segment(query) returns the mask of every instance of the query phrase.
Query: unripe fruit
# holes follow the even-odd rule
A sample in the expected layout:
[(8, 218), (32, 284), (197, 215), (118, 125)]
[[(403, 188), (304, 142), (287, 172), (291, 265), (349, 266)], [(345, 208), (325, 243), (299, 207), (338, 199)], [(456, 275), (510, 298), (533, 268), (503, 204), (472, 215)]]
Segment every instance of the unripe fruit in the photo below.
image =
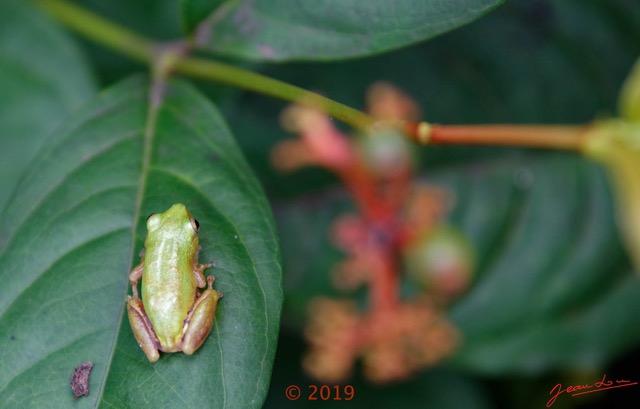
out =
[(470, 283), (474, 269), (475, 259), (471, 244), (463, 234), (451, 226), (441, 225), (434, 227), (424, 234), (419, 236), (410, 243), (404, 253), (404, 259), (408, 275), (426, 289), (448, 298), (452, 298), (462, 293)]

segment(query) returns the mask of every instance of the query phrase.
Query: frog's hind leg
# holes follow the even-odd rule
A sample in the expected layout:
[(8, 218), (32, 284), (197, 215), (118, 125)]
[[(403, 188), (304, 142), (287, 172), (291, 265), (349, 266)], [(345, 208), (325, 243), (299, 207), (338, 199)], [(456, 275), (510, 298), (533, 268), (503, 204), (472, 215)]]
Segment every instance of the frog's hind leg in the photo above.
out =
[(134, 297), (127, 296), (127, 310), (128, 316), (133, 333), (138, 343), (150, 362), (156, 362), (159, 358), (159, 351), (160, 343), (157, 337), (143, 306), (142, 300), (138, 297), (136, 287), (133, 287)]
[(203, 344), (210, 332), (214, 321), (218, 300), (222, 297), (222, 293), (216, 291), (213, 287), (214, 276), (207, 276), (208, 287), (197, 299), (185, 322), (185, 333), (183, 339), (183, 347), (182, 349), (185, 354), (191, 355)]

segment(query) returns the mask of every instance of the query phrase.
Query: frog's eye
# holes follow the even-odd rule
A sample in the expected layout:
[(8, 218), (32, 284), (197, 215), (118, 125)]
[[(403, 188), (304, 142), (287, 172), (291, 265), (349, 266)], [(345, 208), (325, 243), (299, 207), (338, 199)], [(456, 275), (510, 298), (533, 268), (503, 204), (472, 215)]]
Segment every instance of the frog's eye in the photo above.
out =
[(158, 213), (151, 213), (147, 219), (147, 230), (150, 231), (156, 230), (159, 226), (160, 228), (160, 223), (162, 218), (160, 214)]
[(161, 215), (157, 213), (153, 213), (148, 216), (146, 223), (148, 231), (152, 231), (157, 229), (160, 225), (161, 221)]
[(191, 216), (190, 221), (192, 226), (196, 233), (199, 231), (199, 227), (200, 225), (197, 219), (196, 219), (192, 217)]

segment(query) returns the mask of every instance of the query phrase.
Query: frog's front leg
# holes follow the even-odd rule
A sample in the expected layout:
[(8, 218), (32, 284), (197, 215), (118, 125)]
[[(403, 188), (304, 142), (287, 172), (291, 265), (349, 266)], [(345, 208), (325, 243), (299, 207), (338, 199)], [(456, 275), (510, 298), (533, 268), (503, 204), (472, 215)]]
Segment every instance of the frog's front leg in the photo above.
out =
[(142, 277), (144, 262), (142, 262), (132, 270), (129, 277), (132, 287), (133, 296), (126, 296), (128, 318), (135, 338), (150, 362), (156, 362), (159, 358), (158, 348), (161, 346), (144, 308), (142, 301), (139, 297), (137, 289), (137, 283)]
[(204, 343), (211, 330), (215, 316), (218, 300), (222, 297), (222, 293), (216, 291), (213, 287), (214, 276), (207, 276), (208, 287), (197, 299), (185, 322), (185, 332), (182, 344), (182, 351), (186, 354), (191, 355)]
[(204, 275), (204, 270), (215, 267), (215, 263), (209, 263), (201, 264), (197, 262), (201, 248), (201, 246), (198, 246), (193, 258), (194, 262), (192, 269), (196, 282), (198, 288), (204, 288), (207, 284), (207, 280)]
[(141, 252), (141, 256), (143, 259), (136, 267), (134, 267), (129, 275), (130, 284), (131, 284), (134, 296), (137, 296), (137, 282), (142, 278), (143, 270), (144, 270), (144, 252)]
[(203, 264), (195, 263), (192, 269), (198, 288), (204, 288), (207, 284), (207, 280), (204, 275), (204, 270), (215, 267), (215, 263), (209, 263)]

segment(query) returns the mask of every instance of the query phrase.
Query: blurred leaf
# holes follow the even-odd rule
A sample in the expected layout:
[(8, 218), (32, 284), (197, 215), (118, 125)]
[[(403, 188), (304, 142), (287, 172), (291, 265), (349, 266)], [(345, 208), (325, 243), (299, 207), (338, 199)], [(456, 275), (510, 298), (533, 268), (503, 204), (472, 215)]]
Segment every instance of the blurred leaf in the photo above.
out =
[[(611, 195), (601, 169), (574, 156), (549, 154), (544, 160), (523, 160), (509, 164), (467, 168), (466, 175), (452, 176), (451, 181), (456, 180), (459, 203), (454, 218), (473, 240), (483, 256), (477, 284), (452, 309), (453, 318), (463, 331), (464, 344), (456, 359), (457, 364), (476, 371), (537, 373), (554, 368), (590, 369), (599, 367), (640, 340), (640, 330), (626, 311), (640, 308), (640, 284), (630, 270), (619, 241), (613, 218)], [(466, 184), (466, 193), (460, 190)]]
[[(474, 244), (480, 258), (476, 281), (468, 292), (453, 307), (452, 318), (463, 334), (463, 346), (453, 361), (456, 366), (479, 372), (500, 373), (506, 372), (539, 373), (546, 370), (564, 368), (595, 368), (640, 341), (640, 330), (631, 311), (640, 308), (640, 284), (625, 262), (613, 219), (610, 195), (601, 169), (572, 155), (530, 153), (515, 159), (477, 161), (454, 169), (429, 172), (429, 181), (452, 189), (457, 199), (451, 222), (464, 231)], [(281, 205), (278, 214), (287, 274), (285, 286), (289, 316), (295, 325), (302, 325), (307, 301), (312, 297), (323, 294), (337, 296), (330, 290), (329, 271), (341, 255), (329, 245), (327, 237), (331, 221), (346, 208), (346, 196), (326, 193)]]
[(375, 54), (413, 44), (446, 32), (480, 17), (499, 4), (502, 0), (460, 0), (438, 1), (410, 0), (399, 3), (380, 0), (357, 1), (324, 0), (291, 2), (286, 0), (259, 1), (243, 0), (239, 1), (227, 1), (223, 15), (216, 22), (204, 47), (210, 51), (253, 60), (279, 61), (295, 59), (316, 60), (326, 60)]
[(74, 44), (66, 34), (39, 13), (31, 9), (23, 1), (7, 0), (0, 3), (0, 107), (0, 210), (4, 206), (16, 183), (44, 141), (72, 110), (93, 96), (96, 91), (92, 77)]
[(182, 36), (180, 14), (180, 2), (175, 0), (138, 0), (134, 1), (124, 0), (111, 0), (106, 2), (99, 0), (78, 0), (76, 2), (92, 11), (129, 29), (133, 30), (151, 38), (161, 40), (174, 40)]
[[(100, 16), (126, 28), (137, 32), (154, 40), (163, 41), (173, 41), (180, 40), (183, 35), (179, 2), (175, 0), (108, 0), (73, 0), (73, 2)], [(121, 54), (80, 36), (76, 37), (93, 63), (96, 74), (102, 86), (108, 86), (130, 75), (148, 71), (148, 67)]]
[[(126, 81), (106, 91), (71, 120), (46, 144), (0, 218), (0, 387), (0, 407), (95, 407), (99, 405), (123, 408), (152, 407), (194, 407), (202, 405), (233, 408), (261, 407), (268, 387), (278, 331), (282, 296), (279, 248), (267, 201), (216, 109), (195, 90), (181, 82), (171, 83), (153, 126), (146, 125), (148, 107), (148, 82), (139, 78)], [(215, 261), (216, 288), (224, 293), (210, 337), (192, 357), (181, 353), (163, 354), (157, 363), (150, 364), (134, 340), (124, 310), (124, 297), (128, 289), (128, 272), (136, 262), (146, 233), (144, 220), (150, 212), (163, 211), (176, 201), (184, 202), (201, 223), (201, 261)], [(78, 363), (92, 361), (91, 395), (74, 402), (69, 386), (70, 373)]]
[(339, 296), (338, 292), (331, 284), (331, 268), (343, 258), (340, 252), (332, 246), (329, 240), (329, 230), (332, 222), (339, 215), (352, 209), (344, 191), (336, 189), (321, 192), (316, 195), (301, 196), (290, 202), (273, 204), (282, 242), (283, 257), (286, 268), (286, 279), (284, 284), (288, 311), (287, 319), (292, 320), (298, 328), (302, 327), (306, 320), (306, 310), (308, 302), (312, 297), (320, 295), (331, 296)]
[(640, 59), (637, 60), (622, 88), (620, 94), (619, 108), (621, 117), (630, 121), (636, 122), (640, 122)]
[(185, 29), (190, 32), (200, 23), (213, 13), (220, 5), (225, 3), (228, 0), (180, 0), (183, 24)]

